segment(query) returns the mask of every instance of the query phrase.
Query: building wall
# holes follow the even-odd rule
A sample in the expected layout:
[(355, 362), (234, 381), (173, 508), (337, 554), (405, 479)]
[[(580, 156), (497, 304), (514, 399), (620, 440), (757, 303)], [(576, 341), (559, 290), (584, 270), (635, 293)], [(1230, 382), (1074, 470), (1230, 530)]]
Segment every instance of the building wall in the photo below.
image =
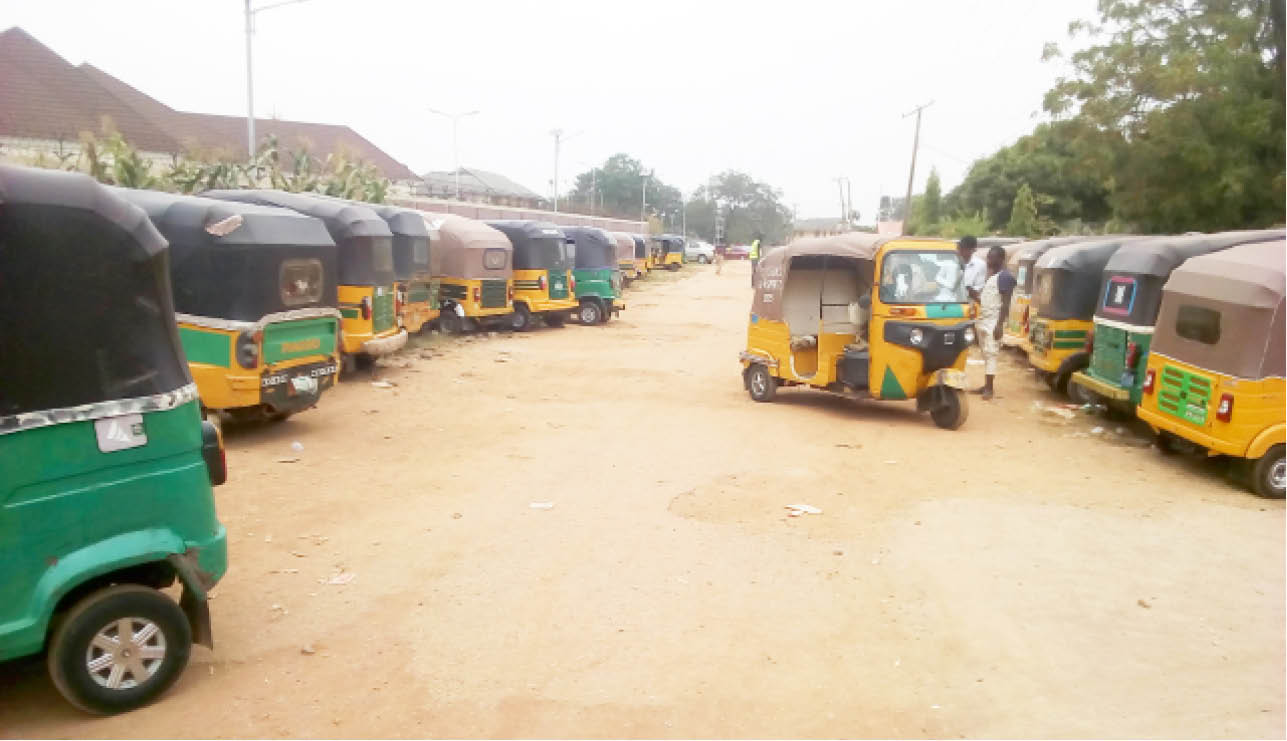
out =
[(645, 234), (649, 232), (647, 222), (599, 217), (518, 207), (410, 196), (389, 197), (390, 203), (431, 213), (450, 214), (481, 220), (517, 219), (546, 221), (561, 226), (590, 226), (612, 231)]

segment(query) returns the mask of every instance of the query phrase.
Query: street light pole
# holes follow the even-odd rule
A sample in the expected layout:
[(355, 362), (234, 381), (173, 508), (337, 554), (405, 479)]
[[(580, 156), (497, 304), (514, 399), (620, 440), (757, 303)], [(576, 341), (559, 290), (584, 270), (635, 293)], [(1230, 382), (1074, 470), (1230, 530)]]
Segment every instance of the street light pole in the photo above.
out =
[(641, 222), (646, 222), (646, 192), (648, 179), (649, 175), (643, 175), (642, 186), (641, 213)]
[(561, 140), (563, 133), (563, 129), (555, 128), (550, 133), (554, 139), (554, 165), (553, 188), (553, 212), (558, 213), (558, 197), (559, 189), (558, 172), (560, 149)]
[(479, 114), (478, 109), (460, 113), (450, 113), (432, 108), (427, 108), (429, 112), (449, 118), (452, 122), (453, 144), (454, 178), (455, 198), (458, 202), (461, 198), (460, 191), (460, 166), (458, 140), (458, 125), (461, 118)]
[(247, 102), (247, 116), (248, 156), (249, 160), (253, 160), (256, 152), (255, 121), (253, 106), (253, 77), (252, 54), (252, 38), (254, 27), (254, 18), (255, 14), (274, 8), (309, 1), (307, 0), (283, 0), (265, 5), (258, 8), (252, 8), (251, 4), (252, 0), (245, 0), (244, 5), (246, 48)]

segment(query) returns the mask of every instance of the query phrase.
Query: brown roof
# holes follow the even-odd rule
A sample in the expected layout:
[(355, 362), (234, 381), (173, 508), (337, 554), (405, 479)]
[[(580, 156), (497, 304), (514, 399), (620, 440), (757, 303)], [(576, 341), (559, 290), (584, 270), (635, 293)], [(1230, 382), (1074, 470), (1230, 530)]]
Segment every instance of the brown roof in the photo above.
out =
[[(0, 33), (0, 134), (22, 137), (76, 140), (81, 131), (100, 132), (102, 116), (109, 116), (119, 132), (133, 145), (144, 151), (172, 153), (182, 151), (218, 156), (240, 156), (245, 151), (246, 131), (245, 117), (179, 112), (88, 63), (75, 67), (16, 26)], [(305, 147), (316, 156), (342, 152), (375, 165), (385, 177), (395, 180), (416, 180), (412, 171), (347, 126), (256, 118), (256, 137), (276, 136), (281, 147), (289, 151)]]
[(16, 137), (76, 141), (82, 131), (101, 132), (103, 116), (109, 117), (118, 131), (141, 150), (171, 152), (177, 147), (174, 139), (149, 121), (138, 112), (111, 95), (92, 79), (21, 29), (14, 27), (0, 33), (0, 134)]

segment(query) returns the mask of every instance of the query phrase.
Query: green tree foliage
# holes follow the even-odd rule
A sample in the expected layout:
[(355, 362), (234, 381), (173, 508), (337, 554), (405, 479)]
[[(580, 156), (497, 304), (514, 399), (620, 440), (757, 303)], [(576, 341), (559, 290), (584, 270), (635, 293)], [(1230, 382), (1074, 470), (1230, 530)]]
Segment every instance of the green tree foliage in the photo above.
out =
[(1040, 230), (1038, 220), (1038, 213), (1036, 201), (1032, 190), (1027, 183), (1023, 183), (1018, 189), (1012, 205), (1009, 221), (1006, 228), (1006, 233), (1011, 236), (1018, 236), (1031, 238), (1039, 236)]
[(573, 189), (565, 197), (587, 213), (593, 212), (618, 218), (638, 219), (644, 203), (644, 182), (647, 178), (647, 213), (665, 217), (672, 222), (681, 216), (682, 194), (678, 189), (657, 179), (652, 171), (644, 168), (641, 162), (622, 152), (611, 156), (601, 166), (577, 175)]
[(689, 231), (706, 240), (715, 242), (714, 214), (718, 212), (724, 224), (724, 240), (731, 244), (749, 243), (758, 236), (764, 244), (782, 244), (789, 238), (792, 213), (781, 201), (781, 194), (769, 185), (759, 181), (744, 173), (729, 170), (716, 175), (708, 185), (698, 189), (690, 203)]
[(305, 149), (288, 152), (281, 150), (275, 137), (267, 137), (251, 163), (224, 159), (208, 159), (176, 155), (164, 172), (157, 170), (157, 163), (142, 155), (115, 130), (110, 121), (104, 120), (101, 136), (82, 131), (79, 151), (74, 157), (60, 152), (54, 157), (39, 156), (31, 163), (37, 166), (82, 171), (101, 182), (124, 187), (198, 193), (205, 190), (263, 187), (299, 192), (316, 192), (349, 199), (380, 203), (387, 197), (389, 182), (375, 166), (341, 153), (332, 153), (321, 163)]
[[(1090, 44), (1069, 57), (1074, 74), (1061, 80), (1045, 95), (1044, 108), (1055, 117), (1074, 117), (1077, 143), (1104, 152), (1111, 163), (1110, 202), (1118, 219), (1149, 231), (1207, 230), (1262, 225), (1281, 221), (1284, 209), (1284, 33), (1282, 0), (1099, 0), (1097, 21), (1072, 23), (1069, 35), (1085, 38)], [(1048, 44), (1046, 58), (1060, 56), (1059, 48)]]
[(1077, 220), (1102, 224), (1110, 217), (1109, 192), (1113, 159), (1121, 141), (1108, 133), (1086, 138), (1083, 121), (1043, 123), (1030, 134), (990, 156), (975, 162), (962, 182), (944, 200), (948, 212), (981, 213), (988, 217), (988, 231), (1005, 228), (1013, 203), (1021, 185), (1026, 184), (1043, 200), (1049, 201), (1044, 214), (1051, 221), (1061, 224)]
[(936, 231), (943, 218), (943, 207), (940, 178), (936, 170), (932, 168), (923, 194), (918, 205), (915, 221), (923, 229)]

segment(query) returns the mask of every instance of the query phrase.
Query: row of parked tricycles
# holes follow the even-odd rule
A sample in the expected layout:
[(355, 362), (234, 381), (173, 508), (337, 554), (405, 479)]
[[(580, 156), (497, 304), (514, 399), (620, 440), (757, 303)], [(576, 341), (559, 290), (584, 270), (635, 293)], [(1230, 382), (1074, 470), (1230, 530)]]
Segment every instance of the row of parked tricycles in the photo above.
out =
[[(1284, 373), (1287, 245), (1282, 229), (1167, 236), (1069, 237), (1003, 244), (1015, 282), (1003, 342), (1026, 352), (1029, 363), (1055, 391), (1122, 414), (1137, 415), (1153, 429), (1161, 451), (1187, 450), (1231, 458), (1246, 485), (1263, 496), (1282, 498), (1287, 477)], [(744, 383), (753, 400), (770, 401), (780, 386), (809, 386), (860, 398), (912, 400), (941, 427), (957, 430), (969, 416), (964, 387), (966, 351), (975, 340), (969, 299), (962, 284), (963, 271), (951, 241), (852, 233), (829, 237), (801, 239), (769, 252), (759, 263), (742, 364)]]
[[(141, 705), (169, 687), (186, 665), (192, 643), (214, 645), (206, 596), (227, 569), (226, 534), (215, 515), (213, 488), (227, 477), (219, 420), (226, 416), (278, 420), (314, 406), (344, 371), (405, 346), (409, 334), (435, 325), (450, 333), (492, 323), (517, 330), (574, 320), (597, 325), (621, 310), (624, 281), (682, 265), (683, 239), (669, 235), (648, 237), (529, 221), (481, 221), (307, 194), (267, 190), (207, 191), (199, 197), (108, 187), (75, 173), (0, 165), (0, 312), (5, 318), (0, 354), (0, 661), (44, 652), (53, 683), (73, 704), (93, 712), (116, 712)], [(177, 603), (160, 590), (180, 584)]]
[(1029, 363), (1055, 391), (1122, 415), (1137, 416), (1156, 433), (1161, 452), (1188, 451), (1230, 458), (1244, 483), (1262, 496), (1283, 498), (1287, 471), (1284, 455), (1287, 395), (1284, 381), (1287, 247), (1282, 229), (1165, 236), (1068, 237), (1023, 243), (1007, 249), (1017, 282), (1003, 342), (1026, 353)]

